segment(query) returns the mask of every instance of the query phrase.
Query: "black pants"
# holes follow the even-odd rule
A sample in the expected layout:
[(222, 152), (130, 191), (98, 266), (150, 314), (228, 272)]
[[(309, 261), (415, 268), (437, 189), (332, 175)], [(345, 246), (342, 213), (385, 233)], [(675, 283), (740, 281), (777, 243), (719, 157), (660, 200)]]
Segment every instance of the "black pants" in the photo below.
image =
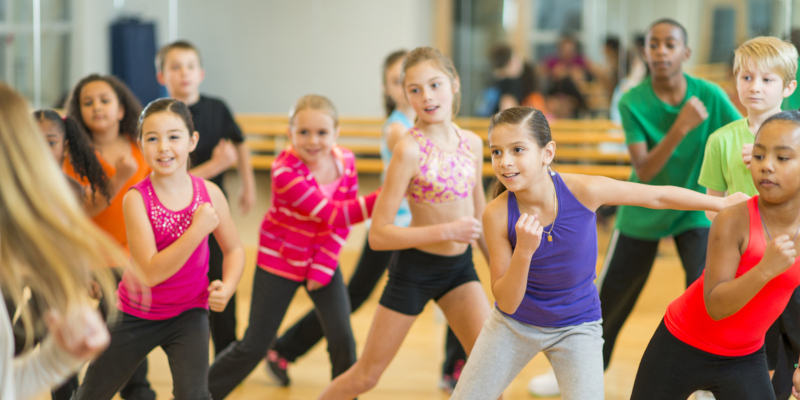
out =
[(708, 353), (682, 342), (670, 333), (662, 320), (646, 349), (642, 359), (635, 380), (631, 400), (666, 400), (685, 399), (698, 390), (707, 390), (712, 392), (718, 400), (730, 400), (775, 399), (770, 381), (764, 348), (749, 355), (738, 357), (726, 357)]
[(770, 329), (765, 337), (768, 365), (770, 369), (774, 369), (775, 373), (772, 380), (777, 400), (787, 400), (791, 397), (792, 377), (795, 370), (794, 366), (800, 356), (800, 288), (796, 288), (783, 312)]
[(75, 400), (110, 400), (132, 375), (145, 357), (155, 348), (160, 345), (167, 355), (173, 381), (173, 395), (176, 400), (192, 399), (210, 400), (207, 383), (209, 349), (208, 312), (204, 309), (190, 309), (175, 317), (165, 320), (147, 320), (123, 313), (121, 321), (111, 329), (111, 342), (108, 349), (96, 360), (90, 364), (83, 383), (75, 394)]
[[(221, 312), (210, 311), (209, 317), (210, 323), (210, 332), (213, 343), (216, 356), (230, 344), (236, 340), (236, 293), (230, 299), (225, 309)], [(222, 280), (223, 274), (222, 266), (223, 262), (223, 254), (213, 234), (208, 236), (209, 254), (209, 267), (208, 274), (209, 282), (216, 280)]]
[[(659, 240), (643, 240), (626, 236), (615, 229), (606, 257), (606, 261), (598, 282), (603, 322), (603, 337), (605, 341), (603, 350), (604, 368), (608, 367), (617, 336), (632, 310), (646, 282), (653, 265), (658, 249)], [(686, 275), (686, 288), (698, 278), (704, 270), (709, 228), (701, 228), (687, 231), (673, 237)]]
[[(347, 291), (351, 306), (351, 312), (355, 312), (369, 297), (392, 260), (393, 251), (376, 251), (371, 249), (367, 240), (364, 244), (361, 256), (354, 272), (347, 287)], [(276, 342), (275, 348), (281, 356), (292, 362), (309, 351), (323, 336), (322, 326), (315, 310), (312, 310), (284, 333)], [(448, 328), (447, 332), (445, 361), (443, 365), (443, 375), (452, 374), (457, 360), (466, 360), (466, 353), (452, 331)]]
[[(252, 294), (252, 300), (248, 327), (242, 340), (233, 343), (219, 354), (209, 370), (209, 386), (213, 399), (220, 400), (225, 398), (238, 384), (244, 380), (266, 355), (269, 345), (275, 337), (281, 322), (296, 291), (303, 283), (290, 280), (270, 273), (256, 266)], [(318, 317), (321, 321), (322, 329), (328, 341), (328, 349), (332, 366), (332, 376), (335, 377), (344, 372), (356, 362), (356, 349), (349, 318), (350, 305), (340, 269), (337, 268), (330, 283), (325, 287), (308, 293), (315, 305)]]

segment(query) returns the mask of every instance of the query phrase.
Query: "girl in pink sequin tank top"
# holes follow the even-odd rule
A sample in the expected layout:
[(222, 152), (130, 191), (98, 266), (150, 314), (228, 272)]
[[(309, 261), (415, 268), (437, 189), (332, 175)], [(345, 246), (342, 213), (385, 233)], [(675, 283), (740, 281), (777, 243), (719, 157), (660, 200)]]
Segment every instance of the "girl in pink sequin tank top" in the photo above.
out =
[[(145, 108), (139, 121), (138, 134), (143, 156), (153, 172), (126, 194), (123, 201), (126, 233), (132, 258), (139, 268), (126, 270), (117, 292), (117, 306), (122, 313), (121, 321), (112, 327), (110, 348), (90, 365), (83, 384), (76, 393), (76, 399), (111, 399), (115, 393), (130, 377), (136, 368), (155, 347), (162, 346), (168, 357), (173, 374), (173, 394), (175, 398), (210, 399), (208, 384), (209, 333), (208, 310), (222, 311), (235, 290), (243, 269), (244, 251), (232, 221), (225, 197), (216, 185), (188, 173), (189, 154), (197, 145), (198, 133), (194, 131), (190, 113), (186, 105), (174, 99), (158, 99)], [(207, 278), (209, 251), (207, 238), (213, 232), (223, 252), (223, 279), (209, 283)]]

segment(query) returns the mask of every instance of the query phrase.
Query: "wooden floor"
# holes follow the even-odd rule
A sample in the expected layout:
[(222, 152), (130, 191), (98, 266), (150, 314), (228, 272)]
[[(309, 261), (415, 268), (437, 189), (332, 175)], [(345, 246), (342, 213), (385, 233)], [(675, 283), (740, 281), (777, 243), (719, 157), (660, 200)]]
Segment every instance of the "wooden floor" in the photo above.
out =
[[(608, 400), (620, 400), (629, 398), (639, 360), (652, 334), (659, 323), (669, 302), (681, 294), (683, 290), (684, 274), (672, 243), (665, 239), (650, 277), (630, 319), (621, 332), (610, 367), (605, 375), (605, 393)], [(442, 317), (432, 302), (419, 317), (397, 356), (384, 374), (377, 388), (359, 398), (364, 399), (406, 400), (447, 399), (447, 395), (438, 388), (445, 333)], [(325, 343), (321, 342), (289, 369), (292, 385), (287, 388), (280, 388), (273, 385), (265, 372), (263, 363), (227, 398), (233, 400), (270, 398), (284, 400), (315, 399), (331, 378)], [(242, 217), (234, 210), (235, 221), (247, 249), (247, 265), (238, 293), (239, 338), (246, 328), (248, 315), (258, 229), (260, 219), (267, 207), (269, 199), (268, 175), (258, 175), (259, 193), (258, 205), (248, 217)], [(171, 399), (171, 376), (165, 355), (159, 348), (150, 355), (149, 378), (160, 399)], [(547, 370), (548, 364), (544, 356), (540, 355), (532, 360), (505, 391), (505, 399), (530, 399), (526, 386), (530, 378)], [(386, 276), (370, 298), (351, 318), (353, 328), (360, 355)], [(365, 230), (362, 224), (352, 231), (341, 257), (341, 265), (347, 281), (354, 268), (364, 242)], [(295, 297), (281, 330), (285, 329), (311, 308), (311, 301), (302, 289)], [(599, 240), (598, 272), (602, 264), (611, 230), (598, 226)], [(488, 268), (478, 251), (474, 263), (490, 299), (492, 294), (488, 289)], [(361, 180), (362, 191), (373, 189), (378, 185), (376, 179), (367, 177)], [(234, 176), (228, 183), (229, 193), (235, 194), (237, 182)]]

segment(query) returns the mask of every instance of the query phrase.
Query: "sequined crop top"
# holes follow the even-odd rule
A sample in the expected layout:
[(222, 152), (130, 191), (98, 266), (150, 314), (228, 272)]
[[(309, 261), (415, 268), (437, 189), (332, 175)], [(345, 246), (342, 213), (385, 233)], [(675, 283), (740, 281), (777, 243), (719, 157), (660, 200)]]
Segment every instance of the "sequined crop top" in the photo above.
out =
[(412, 179), (407, 192), (409, 197), (415, 202), (442, 203), (454, 201), (465, 198), (472, 193), (475, 183), (476, 168), (474, 155), (467, 139), (456, 129), (460, 142), (455, 152), (446, 152), (439, 148), (416, 128), (411, 128), (411, 133), (420, 146), (420, 167), (418, 172)]

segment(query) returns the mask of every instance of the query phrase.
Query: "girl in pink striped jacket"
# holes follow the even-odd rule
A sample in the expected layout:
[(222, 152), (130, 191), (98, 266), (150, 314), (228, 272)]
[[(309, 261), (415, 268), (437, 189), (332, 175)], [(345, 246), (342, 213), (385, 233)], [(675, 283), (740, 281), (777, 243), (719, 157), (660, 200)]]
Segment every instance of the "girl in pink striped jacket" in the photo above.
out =
[(365, 196), (357, 196), (358, 186), (354, 155), (348, 150), (335, 145), (338, 134), (337, 112), (327, 97), (308, 95), (301, 98), (290, 113), (289, 137), (292, 145), (280, 154), (272, 166), (272, 204), (262, 223), (259, 251), (254, 281), (249, 326), (242, 340), (233, 344), (218, 355), (209, 372), (209, 388), (214, 399), (223, 399), (252, 371), (265, 356), (296, 290), (304, 284), (317, 309), (328, 341), (333, 378), (345, 371), (356, 361), (356, 350), (349, 319), (350, 304), (341, 273), (337, 266), (339, 253), (346, 240), (351, 225), (369, 219), (378, 192)]

